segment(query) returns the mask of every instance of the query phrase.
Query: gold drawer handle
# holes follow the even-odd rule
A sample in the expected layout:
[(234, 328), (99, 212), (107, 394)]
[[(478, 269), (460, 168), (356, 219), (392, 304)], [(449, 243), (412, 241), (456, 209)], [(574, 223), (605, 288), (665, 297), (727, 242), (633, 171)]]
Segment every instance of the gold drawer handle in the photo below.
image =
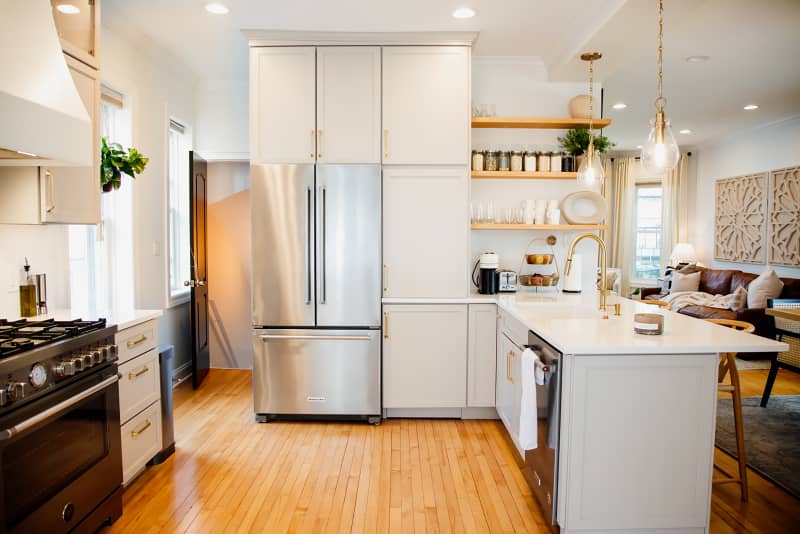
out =
[(130, 372), (128, 375), (129, 380), (135, 380), (142, 375), (148, 372), (149, 371), (149, 367), (145, 366), (143, 368), (136, 372)]
[(388, 312), (384, 312), (384, 339), (389, 339), (389, 319)]
[(389, 131), (388, 129), (384, 129), (384, 158), (388, 159), (389, 157), (389, 151), (388, 147), (389, 139)]
[(514, 355), (513, 351), (509, 351), (507, 355), (506, 377), (509, 382), (514, 383), (513, 377), (510, 373), (510, 360)]
[(126, 344), (129, 349), (134, 347), (146, 341), (148, 338), (147, 336), (142, 334), (137, 338), (133, 340), (128, 340)]
[(142, 425), (142, 427), (138, 429), (131, 432), (131, 436), (134, 440), (135, 439), (144, 432), (151, 426), (151, 423), (149, 419), (144, 421), (146, 422)]

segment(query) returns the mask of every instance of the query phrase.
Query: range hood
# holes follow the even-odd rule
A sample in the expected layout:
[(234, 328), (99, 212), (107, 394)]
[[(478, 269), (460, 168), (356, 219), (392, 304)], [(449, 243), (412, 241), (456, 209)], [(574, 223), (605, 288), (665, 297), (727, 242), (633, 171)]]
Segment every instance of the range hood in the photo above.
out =
[(89, 116), (78, 93), (65, 61), (55, 24), (50, 0), (0, 0), (0, 106), (0, 165), (33, 165), (50, 164), (91, 166), (93, 161), (92, 128)]

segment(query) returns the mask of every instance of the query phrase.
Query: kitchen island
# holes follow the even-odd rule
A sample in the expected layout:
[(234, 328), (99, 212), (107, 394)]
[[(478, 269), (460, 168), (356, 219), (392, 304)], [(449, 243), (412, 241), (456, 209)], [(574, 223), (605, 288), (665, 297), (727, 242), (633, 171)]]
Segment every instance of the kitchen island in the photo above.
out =
[[(519, 347), (522, 334), (530, 331), (561, 355), (557, 378), (560, 403), (554, 418), (559, 440), (547, 442), (546, 415), (542, 413), (543, 399), (539, 398), (539, 436), (537, 449), (524, 451), (526, 476), (547, 515), (550, 510), (563, 532), (707, 532), (709, 524), (717, 395), (717, 371), (720, 352), (771, 352), (787, 350), (786, 344), (731, 329), (627, 299), (609, 300), (620, 305), (620, 316), (599, 312), (597, 294), (568, 295), (560, 293), (536, 294), (524, 293), (496, 297), (499, 314), (498, 340), (506, 336)], [(640, 312), (661, 313), (664, 317), (664, 335), (644, 335), (633, 332), (633, 315)], [(502, 365), (510, 360), (498, 349), (498, 410), (513, 439), (518, 439), (503, 413), (503, 390), (518, 386), (503, 377)], [(539, 473), (548, 461), (554, 465), (550, 473)]]

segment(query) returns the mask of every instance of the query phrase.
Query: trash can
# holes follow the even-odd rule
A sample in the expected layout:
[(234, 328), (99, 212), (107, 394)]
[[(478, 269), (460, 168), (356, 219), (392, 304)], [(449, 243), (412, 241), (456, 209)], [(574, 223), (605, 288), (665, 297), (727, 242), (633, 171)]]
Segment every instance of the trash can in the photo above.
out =
[(160, 382), (162, 430), (162, 449), (150, 460), (149, 465), (156, 465), (162, 463), (175, 452), (173, 409), (173, 392), (172, 383), (173, 371), (174, 349), (174, 345), (161, 345), (159, 348)]

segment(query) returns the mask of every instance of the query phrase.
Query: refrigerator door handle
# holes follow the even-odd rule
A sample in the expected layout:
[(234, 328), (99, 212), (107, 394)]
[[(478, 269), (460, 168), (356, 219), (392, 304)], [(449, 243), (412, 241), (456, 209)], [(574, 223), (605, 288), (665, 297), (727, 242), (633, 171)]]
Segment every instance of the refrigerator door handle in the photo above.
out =
[(270, 334), (265, 334), (259, 336), (262, 341), (275, 340), (328, 340), (351, 341), (370, 341), (370, 336), (334, 335), (292, 335)]
[(323, 186), (319, 186), (319, 191), (321, 202), (320, 224), (321, 230), (321, 260), (320, 265), (321, 269), (320, 284), (320, 289), (321, 293), (320, 300), (320, 304), (326, 304), (326, 277), (326, 265), (327, 253), (326, 248), (327, 244), (326, 233), (327, 193), (327, 188)]
[(306, 259), (305, 263), (306, 287), (306, 298), (305, 303), (309, 306), (312, 302), (312, 270), (311, 266), (312, 248), (312, 226), (313, 222), (312, 203), (312, 187), (306, 187), (306, 197), (307, 202), (306, 211)]

